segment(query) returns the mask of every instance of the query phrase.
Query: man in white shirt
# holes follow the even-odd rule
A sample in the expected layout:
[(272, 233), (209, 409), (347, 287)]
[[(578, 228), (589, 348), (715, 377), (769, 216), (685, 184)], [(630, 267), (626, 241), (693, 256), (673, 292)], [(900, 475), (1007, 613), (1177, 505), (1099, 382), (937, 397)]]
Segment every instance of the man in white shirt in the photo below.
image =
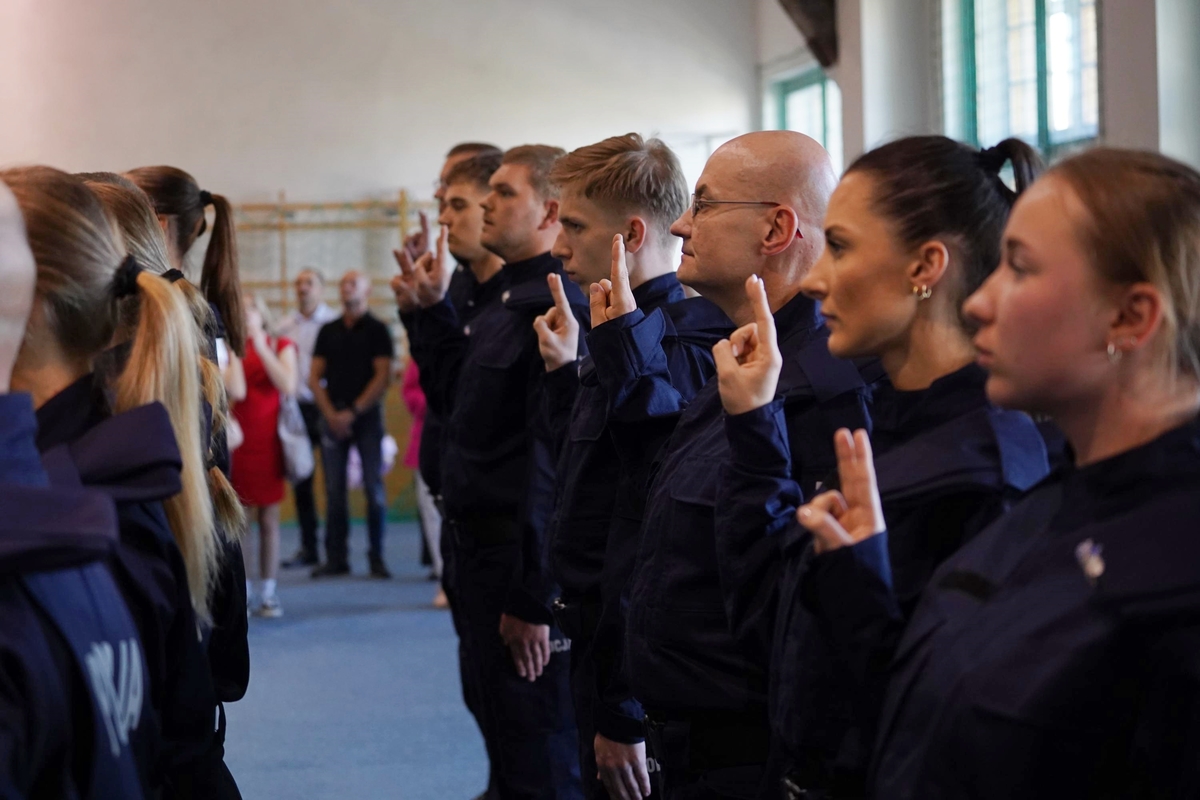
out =
[[(295, 282), (298, 309), (280, 323), (278, 333), (294, 342), (297, 346), (299, 376), (297, 398), (313, 447), (320, 447), (318, 425), (320, 414), (308, 385), (312, 356), (318, 333), (325, 324), (339, 317), (340, 313), (323, 302), (324, 280), (320, 272), (312, 268), (306, 268), (297, 275)], [(292, 486), (301, 532), (301, 546), (292, 558), (284, 562), (284, 566), (314, 565), (318, 563), (317, 548), (317, 530), (319, 523), (316, 512), (313, 490), (313, 477)]]

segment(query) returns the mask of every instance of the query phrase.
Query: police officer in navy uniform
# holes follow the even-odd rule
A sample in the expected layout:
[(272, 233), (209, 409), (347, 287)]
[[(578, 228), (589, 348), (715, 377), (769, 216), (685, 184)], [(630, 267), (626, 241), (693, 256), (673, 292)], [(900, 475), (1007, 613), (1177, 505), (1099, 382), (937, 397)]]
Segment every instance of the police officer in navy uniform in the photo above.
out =
[[(595, 326), (588, 341), (610, 400), (610, 422), (619, 447), (629, 452), (668, 440), (657, 460), (645, 502), (635, 568), (629, 582), (624, 666), (634, 694), (646, 708), (651, 748), (659, 764), (666, 797), (755, 797), (760, 789), (768, 756), (765, 660), (751, 658), (730, 633), (716, 562), (715, 529), (717, 479), (730, 457), (716, 380), (710, 380), (686, 408), (667, 378), (660, 340), (662, 328), (636, 310), (624, 281), (592, 288), (593, 311), (608, 320)], [(714, 152), (697, 184), (694, 201), (672, 228), (684, 241), (679, 279), (719, 306), (734, 323), (745, 323), (754, 318), (746, 289), (762, 282), (781, 337), (785, 373), (780, 385), (802, 490), (807, 491), (835, 464), (830, 437), (839, 424), (866, 425), (867, 386), (856, 365), (832, 357), (825, 346), (826, 332), (813, 301), (799, 294), (799, 282), (822, 252), (822, 215), (836, 180), (827, 154), (813, 139), (791, 132), (767, 132), (738, 137)]]
[(0, 182), (0, 509), (0, 617), (0, 778), (0, 795), (11, 797), (68, 798), (149, 797), (155, 726), (143, 724), (148, 706), (145, 663), (137, 631), (107, 565), (116, 541), (116, 520), (111, 500), (98, 492), (50, 486), (34, 440), (36, 422), (29, 394), (8, 394), (12, 365), (22, 341), (36, 276), (33, 257), (23, 235), (21, 216), (7, 187)]
[(980, 328), (974, 340), (994, 403), (1049, 414), (1065, 433), (1074, 458), (938, 567), (906, 628), (887, 555), (889, 536), (868, 440), (861, 432), (838, 443), (842, 492), (820, 495), (797, 515), (813, 532), (821, 568), (811, 605), (830, 627), (852, 677), (886, 683), (870, 777), (873, 796), (895, 798), (1195, 797), (1200, 790), (1200, 552), (1194, 529), (1200, 509), (1200, 345), (1195, 288), (1200, 277), (1200, 173), (1158, 154), (1099, 149), (1068, 159), (1051, 170), (1018, 199), (1006, 228), (1001, 266), (963, 307)]
[[(465, 326), (443, 295), (449, 260), (446, 251), (447, 230), (442, 231), (437, 254), (427, 254), (395, 284), (402, 313), (419, 317), (420, 337), (413, 338), (413, 352), (428, 388), (427, 402), (447, 423), (442, 466), (443, 496), (453, 542), (454, 581), (471, 681), (478, 687), (485, 737), (500, 797), (578, 797), (581, 793), (575, 731), (568, 680), (569, 642), (555, 626), (549, 605), (558, 592), (549, 573), (545, 534), (553, 495), (555, 442), (542, 414), (542, 376), (545, 372), (532, 322), (553, 304), (545, 276), (561, 272), (561, 264), (548, 252), (558, 232), (557, 197), (547, 178), (560, 149), (532, 144), (508, 150), (484, 200), (483, 245), (504, 259), (508, 289)], [(574, 311), (583, 318), (582, 296), (574, 290)]]
[[(590, 356), (576, 362), (579, 329), (556, 274), (548, 278), (557, 305), (535, 323), (546, 368), (547, 417), (559, 427), (554, 434), (560, 443), (555, 510), (550, 532), (551, 564), (563, 595), (555, 602), (555, 617), (572, 643), (570, 660), (583, 780), (587, 797), (635, 798), (649, 794), (651, 788), (640, 708), (626, 691), (615, 697), (609, 677), (616, 671), (620, 648), (593, 647), (601, 615), (603, 577), (610, 561), (630, 562), (632, 556), (615, 553), (609, 534), (622, 475), (618, 456), (607, 429), (607, 399)], [(560, 232), (552, 253), (562, 260), (565, 273), (583, 289), (612, 275), (614, 246), (625, 255), (633, 299), (647, 315), (660, 310), (673, 327), (664, 341), (673, 385), (687, 401), (713, 373), (711, 346), (732, 327), (722, 312), (704, 298), (687, 299), (673, 269), (674, 239), (668, 228), (686, 206), (688, 190), (677, 158), (663, 142), (627, 133), (578, 149), (558, 161), (550, 178), (560, 186)]]
[[(878, 461), (883, 513), (889, 527), (890, 560), (901, 605), (910, 611), (936, 565), (1004, 511), (1014, 497), (1044, 476), (1048, 468), (1042, 435), (1027, 414), (992, 407), (983, 389), (987, 374), (974, 363), (974, 351), (960, 314), (961, 301), (984, 281), (999, 259), (1000, 238), (1015, 194), (997, 178), (999, 169), (1012, 159), (1019, 192), (1033, 179), (1039, 161), (1029, 146), (1014, 139), (982, 152), (940, 136), (901, 138), (855, 160), (833, 194), (825, 220), (826, 252), (801, 283), (802, 292), (818, 300), (830, 331), (829, 350), (838, 357), (878, 357), (890, 380), (873, 393), (871, 441)], [(793, 520), (800, 492), (787, 470), (790, 459), (780, 401), (774, 401), (778, 356), (767, 352), (774, 337), (763, 305), (752, 342), (745, 328), (733, 337), (740, 355), (717, 351), (727, 432), (734, 457), (719, 486), (718, 561), (732, 625), (748, 647), (770, 654), (771, 772), (790, 797), (861, 797), (874, 727), (854, 714), (856, 705), (873, 705), (853, 683), (843, 680), (820, 626), (803, 605), (811, 562), (809, 534)], [(761, 547), (782, 549), (781, 561), (755, 561)], [(834, 474), (824, 488), (837, 486)]]
[[(498, 300), (507, 287), (508, 279), (502, 268), (503, 260), (482, 245), (483, 212), (480, 202), (489, 192), (488, 181), (500, 165), (502, 153), (498, 148), (467, 143), (451, 149), (442, 171), (435, 197), (439, 204), (438, 223), (446, 227), (446, 249), (458, 264), (449, 275), (446, 299), (463, 326), (469, 326), (479, 312)], [(442, 494), (441, 463), (444, 440), (443, 409), (428, 405), (419, 456), (419, 468), (443, 516), (440, 549), (443, 563), (441, 582), (447, 597), (455, 630), (459, 637), (460, 676), (465, 704), (483, 731), (482, 710), (476, 683), (467, 679), (470, 671), (465, 665), (472, 663), (455, 592), (455, 569), (452, 533), (447, 531)], [(398, 265), (409, 271), (428, 249), (428, 231), (426, 222), (422, 230), (406, 240), (405, 248), (394, 252)], [(422, 314), (404, 313), (401, 317), (415, 362), (425, 340), (421, 333)], [(425, 372), (420, 372), (422, 389), (428, 399), (437, 392)], [(393, 290), (403, 299), (405, 288), (403, 275), (398, 275), (392, 280)], [(489, 787), (495, 787), (495, 771), (493, 763), (489, 772)]]

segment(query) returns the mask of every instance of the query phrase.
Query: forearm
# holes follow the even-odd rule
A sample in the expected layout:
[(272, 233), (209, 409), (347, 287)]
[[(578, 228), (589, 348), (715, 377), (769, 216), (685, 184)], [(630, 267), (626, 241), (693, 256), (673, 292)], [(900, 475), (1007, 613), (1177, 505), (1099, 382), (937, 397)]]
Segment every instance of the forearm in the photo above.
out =
[(732, 631), (747, 646), (757, 649), (764, 658), (769, 651), (774, 624), (782, 533), (789, 525), (802, 498), (799, 486), (791, 478), (792, 464), (781, 400), (741, 415), (725, 415), (725, 430), (730, 446), (730, 463), (722, 467), (717, 492), (717, 511), (715, 521), (717, 561), (726, 608)]
[(385, 372), (381, 374), (376, 374), (364, 390), (355, 400), (352, 407), (356, 413), (360, 413), (376, 405), (385, 393), (389, 383), (389, 375)]
[(273, 351), (268, 344), (264, 342), (261, 347), (256, 340), (252, 344), (255, 348), (261, 362), (271, 382), (279, 392), (289, 395), (295, 394), (296, 389), (294, 370), (289, 368), (282, 358)]
[(337, 412), (332, 403), (324, 386), (314, 380), (309, 384), (314, 396), (314, 401), (318, 409), (326, 420), (331, 419)]

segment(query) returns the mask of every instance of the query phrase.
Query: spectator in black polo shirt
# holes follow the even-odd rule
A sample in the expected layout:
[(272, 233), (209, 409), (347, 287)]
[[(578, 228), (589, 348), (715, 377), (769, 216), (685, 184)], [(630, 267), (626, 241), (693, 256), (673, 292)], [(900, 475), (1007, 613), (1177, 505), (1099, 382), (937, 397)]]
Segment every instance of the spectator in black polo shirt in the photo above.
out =
[(349, 574), (348, 545), (347, 461), (351, 444), (360, 452), (368, 511), (370, 575), (379, 578), (391, 577), (384, 562), (382, 548), (386, 502), (381, 466), (384, 430), (380, 401), (389, 383), (394, 347), (388, 327), (368, 311), (369, 279), (363, 274), (352, 270), (343, 276), (339, 285), (344, 315), (322, 326), (317, 338), (308, 381), (321, 414), (321, 445), (327, 501), (326, 562), (313, 570), (313, 577)]

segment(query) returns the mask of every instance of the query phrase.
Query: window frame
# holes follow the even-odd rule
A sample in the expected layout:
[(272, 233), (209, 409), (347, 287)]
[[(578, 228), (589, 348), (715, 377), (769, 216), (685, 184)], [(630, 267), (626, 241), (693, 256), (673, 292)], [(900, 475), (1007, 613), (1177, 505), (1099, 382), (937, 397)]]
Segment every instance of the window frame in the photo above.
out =
[[(959, 31), (942, 31), (943, 37), (957, 35), (961, 49), (961, 102), (962, 118), (960, 122), (964, 140), (977, 147), (981, 146), (978, 136), (978, 96), (976, 38), (976, 0), (943, 0), (943, 2), (959, 4)], [(1047, 27), (1047, 0), (1034, 0), (1038, 127), (1037, 140), (1033, 143), (1044, 156), (1051, 158), (1066, 151), (1072, 151), (1099, 140), (1102, 132), (1059, 142), (1052, 142), (1050, 123), (1049, 78)], [(1099, 18), (1102, 0), (1095, 0), (1096, 13)], [(941, 91), (945, 91), (946, 81), (943, 76), (940, 80)], [(1102, 92), (1098, 102), (1103, 103)]]
[(775, 81), (772, 85), (775, 97), (776, 124), (778, 130), (788, 130), (787, 109), (787, 97), (791, 94), (819, 84), (821, 88), (822, 120), (822, 141), (828, 144), (830, 133), (830, 124), (828, 110), (828, 88), (829, 78), (821, 67), (816, 66), (791, 77)]

